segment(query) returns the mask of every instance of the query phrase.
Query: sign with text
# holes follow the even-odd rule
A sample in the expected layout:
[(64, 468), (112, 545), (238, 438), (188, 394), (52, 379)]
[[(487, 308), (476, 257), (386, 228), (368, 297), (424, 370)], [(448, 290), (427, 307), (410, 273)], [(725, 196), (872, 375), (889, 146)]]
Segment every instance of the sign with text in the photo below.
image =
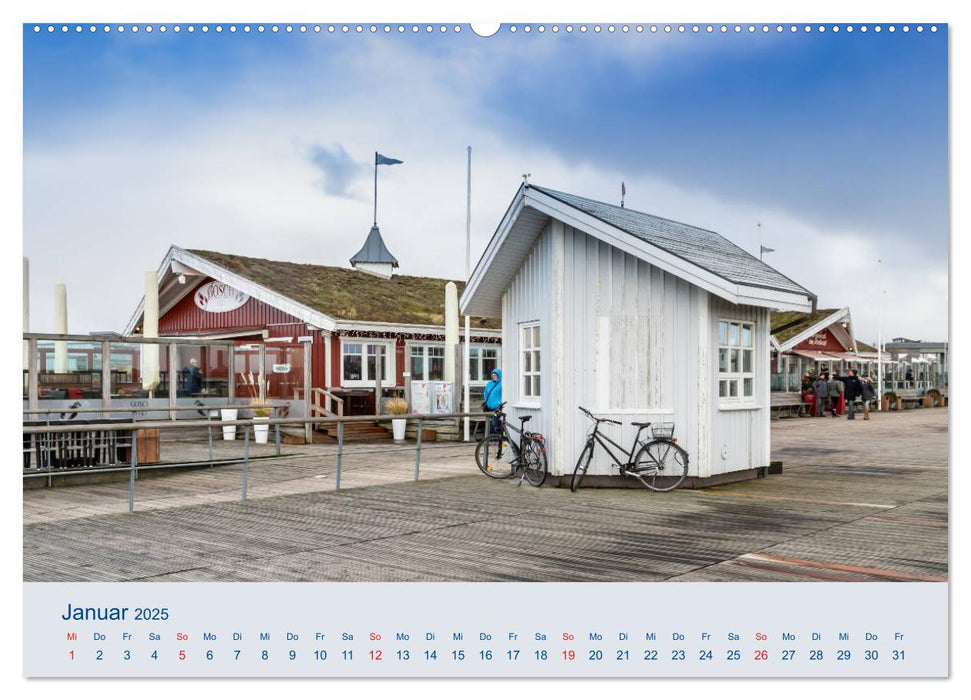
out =
[(224, 283), (214, 281), (203, 285), (195, 291), (194, 298), (195, 305), (204, 311), (212, 313), (221, 313), (231, 311), (241, 307), (250, 299), (248, 295)]

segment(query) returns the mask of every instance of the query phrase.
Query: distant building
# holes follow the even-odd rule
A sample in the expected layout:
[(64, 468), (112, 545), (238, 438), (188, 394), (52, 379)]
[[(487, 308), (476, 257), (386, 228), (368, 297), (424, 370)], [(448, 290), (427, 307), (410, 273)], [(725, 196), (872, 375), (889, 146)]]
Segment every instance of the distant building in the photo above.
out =
[[(321, 389), (345, 401), (344, 414), (372, 414), (375, 410), (374, 390), (380, 350), (382, 390), (404, 389), (406, 380), (441, 380), (444, 366), (444, 302), (446, 279), (390, 274), (399, 264), (387, 251), (375, 226), (353, 264), (357, 269), (284, 262), (171, 246), (159, 269), (160, 337), (234, 339), (234, 360), (205, 351), (199, 360), (208, 396), (245, 396), (240, 373), (266, 374), (268, 398), (304, 399), (303, 366), (311, 364), (311, 390)], [(501, 364), (501, 332), (498, 321), (475, 317), (471, 322), (471, 363), (469, 379), (474, 390), (484, 385), (491, 370)], [(140, 302), (125, 329), (126, 334), (140, 334), (144, 310)], [(266, 348), (260, 351), (251, 341), (260, 341)], [(179, 367), (189, 360), (178, 358)], [(457, 281), (460, 293), (465, 283)]]

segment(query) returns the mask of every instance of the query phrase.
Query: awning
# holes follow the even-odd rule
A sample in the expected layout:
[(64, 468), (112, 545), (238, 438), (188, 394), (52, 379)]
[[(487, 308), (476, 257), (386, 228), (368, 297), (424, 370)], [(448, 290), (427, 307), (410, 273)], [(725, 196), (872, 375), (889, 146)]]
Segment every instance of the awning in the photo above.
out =
[(842, 360), (866, 362), (868, 358), (862, 357), (853, 353), (845, 352), (831, 352), (797, 349), (792, 349), (790, 353), (818, 361), (826, 362), (836, 360)]
[(802, 350), (794, 349), (790, 353), (818, 361), (829, 361), (833, 359), (829, 354), (821, 351)]

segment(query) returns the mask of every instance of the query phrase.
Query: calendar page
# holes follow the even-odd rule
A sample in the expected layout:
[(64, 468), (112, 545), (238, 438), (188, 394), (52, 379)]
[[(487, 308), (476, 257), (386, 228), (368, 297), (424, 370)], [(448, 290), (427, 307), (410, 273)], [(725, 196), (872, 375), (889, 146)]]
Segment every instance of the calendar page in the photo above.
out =
[(117, 21), (75, 10), (23, 19), (23, 676), (41, 687), (49, 679), (458, 679), (949, 679), (950, 645), (949, 40), (947, 21), (573, 22), (309, 21), (322, 10), (268, 21)]

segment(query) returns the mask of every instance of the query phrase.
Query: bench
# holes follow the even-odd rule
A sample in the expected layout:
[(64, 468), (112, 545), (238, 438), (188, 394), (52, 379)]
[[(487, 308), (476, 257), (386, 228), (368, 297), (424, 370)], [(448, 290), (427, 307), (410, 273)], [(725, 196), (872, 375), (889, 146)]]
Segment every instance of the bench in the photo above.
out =
[(922, 398), (917, 395), (917, 391), (913, 389), (908, 390), (898, 390), (896, 393), (902, 404), (904, 409), (911, 408), (916, 408), (921, 406), (923, 402)]
[(770, 411), (773, 417), (781, 418), (784, 416), (802, 416), (806, 410), (806, 406), (800, 393), (786, 392), (772, 392), (770, 396)]

